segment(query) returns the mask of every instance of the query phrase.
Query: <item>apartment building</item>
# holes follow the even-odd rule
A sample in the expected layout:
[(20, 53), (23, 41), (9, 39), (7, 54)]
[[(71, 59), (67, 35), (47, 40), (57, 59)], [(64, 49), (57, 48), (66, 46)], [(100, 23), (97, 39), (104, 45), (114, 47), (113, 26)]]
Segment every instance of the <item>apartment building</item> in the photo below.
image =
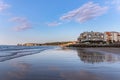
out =
[(90, 31), (92, 32), (85, 32), (81, 33), (78, 39), (78, 42), (91, 42), (89, 43), (96, 42), (104, 42), (104, 34), (100, 32), (96, 32)]
[(118, 32), (104, 32), (104, 39), (106, 42), (110, 42), (114, 43), (115, 42), (119, 42), (120, 40), (120, 33)]
[(97, 43), (101, 42), (106, 43), (104, 42), (109, 43), (113, 43), (120, 42), (120, 32), (106, 32), (102, 33), (100, 32), (96, 32), (90, 31), (92, 32), (85, 32), (81, 33), (79, 37), (78, 38), (78, 42), (81, 43), (86, 43), (84, 42), (93, 43)]
[(118, 42), (120, 42), (120, 31), (118, 34)]

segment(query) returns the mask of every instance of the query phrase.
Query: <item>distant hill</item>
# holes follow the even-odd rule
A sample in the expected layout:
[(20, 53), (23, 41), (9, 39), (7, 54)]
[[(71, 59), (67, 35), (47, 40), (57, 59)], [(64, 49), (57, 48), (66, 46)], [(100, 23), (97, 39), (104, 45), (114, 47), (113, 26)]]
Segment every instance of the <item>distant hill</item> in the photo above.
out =
[(44, 45), (51, 46), (65, 46), (69, 44), (73, 44), (77, 42), (75, 41), (65, 41), (63, 42), (54, 42), (44, 43), (40, 44), (42, 43), (31, 43), (19, 44), (16, 45), (20, 46), (46, 46)]

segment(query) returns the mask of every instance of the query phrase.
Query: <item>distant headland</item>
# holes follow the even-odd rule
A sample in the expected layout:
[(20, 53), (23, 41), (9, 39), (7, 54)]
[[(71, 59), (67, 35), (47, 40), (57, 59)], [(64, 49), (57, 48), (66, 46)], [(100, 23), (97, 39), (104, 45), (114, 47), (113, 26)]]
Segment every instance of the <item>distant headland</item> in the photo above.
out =
[(76, 41), (63, 41), (61, 42), (55, 42), (43, 43), (28, 43), (20, 44), (16, 44), (19, 46), (64, 46), (72, 44), (76, 44)]

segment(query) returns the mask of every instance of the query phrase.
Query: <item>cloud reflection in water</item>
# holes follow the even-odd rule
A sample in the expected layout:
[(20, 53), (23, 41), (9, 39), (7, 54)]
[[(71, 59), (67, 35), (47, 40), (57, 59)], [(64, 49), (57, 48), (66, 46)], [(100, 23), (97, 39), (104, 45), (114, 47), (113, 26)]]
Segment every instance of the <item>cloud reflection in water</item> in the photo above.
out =
[(24, 79), (29, 71), (30, 69), (30, 67), (31, 65), (27, 63), (21, 62), (15, 62), (11, 63), (11, 64), (14, 70), (9, 71), (8, 70), (7, 75), (4, 80), (15, 80)]

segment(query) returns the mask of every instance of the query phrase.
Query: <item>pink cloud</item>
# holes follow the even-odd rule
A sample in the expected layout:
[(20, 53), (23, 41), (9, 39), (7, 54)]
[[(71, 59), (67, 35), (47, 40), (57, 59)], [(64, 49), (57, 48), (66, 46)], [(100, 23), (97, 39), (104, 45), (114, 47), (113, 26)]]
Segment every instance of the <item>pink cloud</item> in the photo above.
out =
[(61, 15), (60, 20), (67, 20), (71, 21), (71, 20), (75, 21), (80, 22), (80, 23), (85, 22), (92, 19), (102, 15), (108, 10), (108, 7), (103, 6), (105, 7), (103, 7), (98, 4), (91, 2), (89, 2), (85, 4), (77, 9), (70, 11), (62, 16)]
[(15, 31), (21, 31), (26, 30), (32, 28), (32, 25), (26, 18), (22, 17), (14, 17), (9, 20), (12, 22), (18, 23), (17, 24), (14, 28)]
[(4, 11), (5, 10), (11, 6), (1, 0), (0, 1), (0, 12)]

